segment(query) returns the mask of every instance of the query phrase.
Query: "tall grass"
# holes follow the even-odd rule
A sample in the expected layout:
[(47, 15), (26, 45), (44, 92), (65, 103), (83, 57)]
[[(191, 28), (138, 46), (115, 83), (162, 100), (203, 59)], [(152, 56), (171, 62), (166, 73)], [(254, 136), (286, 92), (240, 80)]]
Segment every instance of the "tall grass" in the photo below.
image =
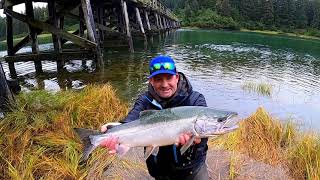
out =
[(246, 82), (246, 84), (245, 82), (243, 86), (242, 84), (242, 89), (243, 89), (248, 92), (252, 93), (253, 92), (260, 94), (258, 95), (271, 96), (272, 92), (272, 85), (268, 83), (260, 83)]
[(77, 93), (71, 91), (54, 94), (44, 91), (34, 91), (29, 93), (21, 94), (17, 99), (17, 106), (7, 117), (0, 122), (0, 145), (1, 149), (0, 158), (0, 175), (0, 179), (83, 179), (90, 176), (101, 177), (105, 167), (112, 162), (113, 157), (109, 156), (103, 148), (95, 152), (88, 162), (84, 164), (80, 162), (82, 150), (81, 144), (79, 140), (75, 135), (73, 131), (73, 127), (80, 127), (98, 129), (103, 124), (109, 121), (121, 119), (127, 114), (127, 104), (120, 101), (117, 97), (114, 89), (108, 85), (103, 86), (88, 86), (84, 91)]
[(210, 144), (216, 146), (221, 146), (226, 149), (231, 150), (235, 150), (247, 155), (255, 160), (264, 162), (271, 165), (279, 165), (287, 168), (294, 179), (320, 179), (320, 143), (319, 136), (316, 134), (308, 132), (303, 133), (298, 131), (292, 122), (282, 123), (278, 120), (271, 117), (263, 108), (259, 108), (256, 113), (255, 113), (240, 123), (240, 127), (238, 131), (229, 134), (215, 141), (211, 141)]

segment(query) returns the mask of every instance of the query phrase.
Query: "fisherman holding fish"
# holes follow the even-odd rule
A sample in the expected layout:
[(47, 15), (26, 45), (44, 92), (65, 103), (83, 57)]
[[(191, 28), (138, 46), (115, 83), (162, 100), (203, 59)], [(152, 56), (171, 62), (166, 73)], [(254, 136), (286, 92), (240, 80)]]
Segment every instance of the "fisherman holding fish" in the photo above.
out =
[(237, 113), (229, 111), (215, 109), (206, 107), (206, 102), (203, 95), (193, 90), (191, 85), (184, 74), (176, 71), (176, 67), (172, 58), (168, 56), (158, 56), (151, 60), (150, 65), (149, 88), (146, 92), (139, 96), (135, 103), (133, 108), (121, 123), (109, 123), (101, 127), (102, 133), (94, 130), (79, 128), (74, 128), (84, 144), (83, 160), (88, 159), (92, 151), (100, 146), (107, 148), (110, 154), (116, 153), (123, 156), (130, 148), (137, 147), (145, 147), (144, 153), (148, 169), (150, 175), (159, 180), (163, 179), (167, 180), (176, 179), (204, 180), (209, 179), (206, 164), (207, 142), (209, 137), (216, 137), (233, 131), (238, 128), (236, 120)]
[[(203, 95), (196, 91), (194, 91), (186, 76), (182, 72), (177, 72), (174, 60), (170, 57), (161, 55), (152, 59), (149, 64), (150, 76), (148, 76), (149, 83), (147, 91), (138, 97), (132, 109), (121, 123), (126, 123), (134, 121), (139, 118), (140, 112), (147, 110), (158, 110), (182, 106), (207, 106), (206, 101)], [(195, 179), (200, 180), (209, 179), (205, 161), (206, 159), (206, 153), (208, 148), (207, 144), (208, 138), (192, 138), (191, 134), (186, 133), (182, 133), (175, 144), (160, 147), (156, 155), (151, 155), (147, 158), (146, 162), (150, 175), (157, 179)], [(110, 154), (116, 153), (116, 149), (118, 142), (118, 137), (112, 137), (103, 141), (100, 145), (108, 148)], [(192, 140), (191, 144), (187, 150), (181, 155), (180, 151), (181, 147), (190, 141)], [(101, 127), (101, 131), (104, 132), (111, 128), (114, 124), (109, 123)]]

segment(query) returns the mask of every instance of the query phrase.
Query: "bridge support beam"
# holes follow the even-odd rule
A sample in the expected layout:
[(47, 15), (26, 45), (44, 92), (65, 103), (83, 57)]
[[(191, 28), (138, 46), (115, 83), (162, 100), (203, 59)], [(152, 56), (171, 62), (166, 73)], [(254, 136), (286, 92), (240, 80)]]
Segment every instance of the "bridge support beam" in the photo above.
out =
[[(32, 53), (35, 54), (39, 54), (39, 49), (37, 37), (37, 32), (35, 28), (33, 28), (28, 22), (30, 36), (32, 43)], [(32, 1), (29, 0), (25, 2), (26, 13), (27, 17), (28, 17), (32, 20), (34, 20), (34, 15)], [(38, 74), (43, 72), (42, 69), (42, 64), (40, 60), (40, 62), (36, 62), (36, 60), (34, 63), (36, 71)]]
[[(63, 21), (64, 21), (62, 17), (60, 18), (56, 16), (56, 7), (55, 0), (51, 0), (49, 1), (48, 1), (49, 19), (51, 19), (51, 23), (54, 27), (58, 28), (63, 29)], [(54, 52), (58, 54), (62, 52), (62, 39), (58, 36), (52, 33), (52, 39), (54, 47)], [(57, 70), (60, 71), (63, 69), (64, 65), (64, 63), (62, 59), (59, 59), (57, 62)]]
[[(7, 25), (6, 28), (7, 44), (7, 50), (8, 56), (12, 56), (14, 55), (13, 48), (13, 24), (12, 17), (8, 15), (6, 15), (6, 21)], [(10, 62), (8, 63), (9, 67), (10, 75), (12, 78), (16, 78), (17, 76), (16, 70), (15, 69), (14, 62)], [(7, 8), (11, 10), (12, 10), (12, 6), (11, 6)]]
[(140, 29), (141, 33), (145, 36), (145, 32), (142, 21), (140, 14), (140, 12), (138, 8), (136, 6), (135, 8), (137, 21), (139, 24)]
[(84, 33), (85, 29), (84, 21), (80, 20), (84, 18), (83, 15), (84, 17), (82, 7), (79, 7), (79, 19), (80, 17), (79, 24), (79, 36), (83, 38), (84, 37)]
[(161, 15), (158, 15), (159, 19), (159, 21), (160, 29), (163, 30), (164, 29), (162, 21), (162, 19)]
[(124, 18), (125, 28), (128, 41), (129, 45), (129, 50), (130, 52), (134, 52), (133, 43), (132, 37), (131, 35), (129, 23), (129, 19), (128, 14), (126, 1), (122, 0), (121, 1), (122, 13)]
[(147, 10), (143, 11), (145, 12), (145, 17), (147, 25), (148, 30), (151, 31), (151, 28), (149, 19)]
[(96, 32), (96, 28), (92, 11), (90, 0), (81, 0), (81, 4), (85, 21), (86, 26), (88, 34), (89, 40), (96, 43), (96, 54), (97, 68), (104, 64), (102, 64), (103, 57), (102, 56), (102, 52), (100, 48), (100, 45), (98, 37)]
[[(104, 8), (102, 7), (98, 7), (97, 10), (98, 24), (104, 25)], [(105, 38), (104, 36), (104, 32), (100, 27), (99, 30), (100, 41), (103, 42)]]
[(156, 28), (159, 29), (161, 28), (159, 18), (157, 13), (155, 11), (154, 14), (156, 21)]

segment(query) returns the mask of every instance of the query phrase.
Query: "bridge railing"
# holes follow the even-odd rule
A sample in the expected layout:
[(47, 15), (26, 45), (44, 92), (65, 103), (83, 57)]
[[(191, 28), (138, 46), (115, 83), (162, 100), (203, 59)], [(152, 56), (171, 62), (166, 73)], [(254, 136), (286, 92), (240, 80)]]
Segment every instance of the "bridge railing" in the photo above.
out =
[(161, 13), (164, 14), (173, 19), (178, 20), (178, 19), (172, 11), (164, 5), (161, 1), (157, 0), (138, 0), (147, 6), (157, 10)]

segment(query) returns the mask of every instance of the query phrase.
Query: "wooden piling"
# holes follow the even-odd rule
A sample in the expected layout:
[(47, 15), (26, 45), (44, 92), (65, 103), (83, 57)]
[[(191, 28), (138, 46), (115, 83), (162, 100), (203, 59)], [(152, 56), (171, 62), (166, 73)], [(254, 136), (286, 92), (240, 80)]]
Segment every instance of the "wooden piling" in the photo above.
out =
[[(106, 25), (104, 23), (104, 8), (102, 7), (98, 7), (97, 12), (98, 10), (98, 23), (102, 25)], [(101, 29), (99, 29), (100, 41), (103, 42), (105, 38), (104, 37), (104, 31)]]
[(145, 36), (145, 32), (142, 21), (140, 14), (140, 12), (138, 8), (139, 7), (135, 7), (137, 21), (139, 24), (140, 29), (141, 33)]
[(100, 48), (100, 45), (96, 31), (96, 28), (93, 16), (90, 0), (81, 0), (81, 4), (83, 12), (86, 25), (89, 39), (91, 41), (96, 43), (96, 48), (97, 60), (96, 58), (97, 64), (97, 68), (99, 68), (102, 64), (103, 66), (102, 59), (103, 61), (102, 52)]
[(84, 37), (84, 29), (85, 31), (84, 22), (80, 19), (85, 18), (83, 16), (83, 12), (82, 7), (79, 7), (79, 19), (80, 17), (79, 22), (79, 35), (80, 37)]
[(163, 16), (163, 22), (165, 31), (166, 30), (168, 29), (167, 22), (166, 18)]
[[(51, 0), (49, 1), (48, 1), (49, 19), (51, 19), (51, 24), (55, 27), (61, 29), (63, 29), (63, 19), (61, 22), (61, 18), (57, 17), (56, 14), (56, 7), (55, 0)], [(55, 53), (59, 54), (60, 53), (62, 52), (62, 42), (60, 37), (53, 33), (52, 34), (52, 39), (54, 47)], [(63, 69), (64, 64), (62, 60), (63, 59), (59, 59), (58, 61), (57, 59), (57, 70), (60, 71)]]
[(147, 25), (148, 30), (151, 31), (151, 27), (150, 24), (147, 10), (143, 11), (145, 12), (145, 17)]
[[(28, 23), (29, 28), (29, 32), (32, 43), (32, 52), (33, 54), (37, 54), (39, 53), (39, 49), (37, 37), (37, 33), (35, 29), (29, 24)], [(33, 9), (32, 0), (29, 0), (25, 2), (26, 13), (27, 17), (29, 17), (32, 21), (34, 18), (34, 14)], [(39, 62), (34, 62), (35, 67), (36, 71), (36, 73), (42, 73), (42, 65), (41, 61)]]
[[(12, 56), (16, 53), (13, 52), (13, 24), (12, 17), (8, 15), (6, 15), (6, 21), (7, 25), (6, 28), (7, 44), (7, 50), (8, 56)], [(12, 78), (16, 78), (17, 76), (16, 70), (15, 69), (14, 62), (10, 62), (8, 63), (9, 67), (10, 74)], [(7, 8), (11, 10), (12, 10), (12, 6), (11, 6)]]
[(156, 28), (159, 29), (161, 28), (159, 21), (159, 18), (156, 12), (154, 12), (154, 14), (156, 21)]
[(159, 17), (158, 20), (159, 18), (160, 29), (163, 30), (164, 28), (162, 20), (162, 16), (160, 15), (157, 16)]
[(134, 52), (133, 43), (133, 42), (130, 30), (129, 23), (129, 19), (127, 10), (127, 6), (126, 1), (122, 0), (121, 0), (122, 14), (123, 14), (125, 26), (127, 37), (129, 44), (129, 50), (130, 52)]

